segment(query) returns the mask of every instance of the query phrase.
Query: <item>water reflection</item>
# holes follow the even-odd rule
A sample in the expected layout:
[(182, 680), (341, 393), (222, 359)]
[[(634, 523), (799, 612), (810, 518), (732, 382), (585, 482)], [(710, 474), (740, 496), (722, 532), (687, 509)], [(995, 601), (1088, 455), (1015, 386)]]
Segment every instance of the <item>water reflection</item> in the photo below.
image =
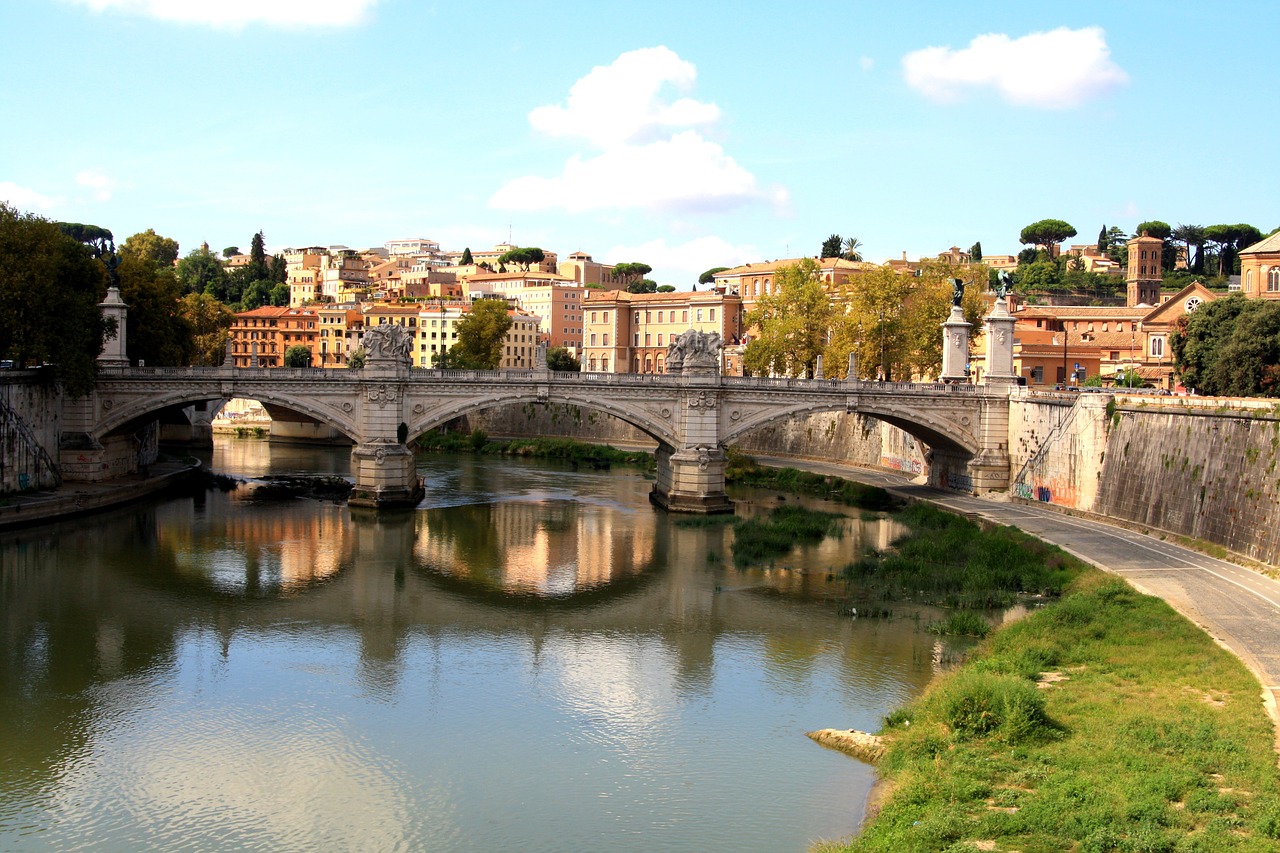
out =
[[(803, 850), (809, 839), (852, 832), (872, 776), (868, 768), (810, 745), (802, 732), (830, 725), (874, 728), (880, 716), (923, 685), (933, 669), (933, 639), (907, 620), (853, 621), (832, 603), (840, 583), (827, 570), (845, 557), (825, 547), (792, 554), (772, 567), (737, 569), (725, 561), (731, 534), (724, 528), (680, 529), (646, 503), (644, 478), (632, 472), (586, 473), (523, 462), (427, 458), (421, 469), (432, 485), (427, 507), (411, 514), (364, 514), (316, 502), (250, 503), (216, 493), (0, 537), (0, 846), (0, 850), (161, 848), (547, 850)], [(877, 534), (874, 524), (852, 518), (841, 547), (856, 550)], [(247, 441), (267, 457), (244, 460), (255, 475), (275, 474), (274, 447)], [(345, 451), (312, 457), (314, 474), (344, 473)], [(289, 452), (283, 464), (301, 474), (301, 458)]]

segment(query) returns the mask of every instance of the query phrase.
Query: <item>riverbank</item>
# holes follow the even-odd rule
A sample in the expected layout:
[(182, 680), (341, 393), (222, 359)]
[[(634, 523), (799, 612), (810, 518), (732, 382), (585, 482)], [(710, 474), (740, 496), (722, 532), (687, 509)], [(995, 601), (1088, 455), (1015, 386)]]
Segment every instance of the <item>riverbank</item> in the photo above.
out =
[(157, 494), (180, 483), (192, 474), (200, 466), (183, 462), (158, 462), (149, 466), (146, 473), (95, 483), (66, 483), (57, 489), (9, 494), (0, 499), (0, 529), (9, 529), (65, 519), (90, 514), (137, 501)]

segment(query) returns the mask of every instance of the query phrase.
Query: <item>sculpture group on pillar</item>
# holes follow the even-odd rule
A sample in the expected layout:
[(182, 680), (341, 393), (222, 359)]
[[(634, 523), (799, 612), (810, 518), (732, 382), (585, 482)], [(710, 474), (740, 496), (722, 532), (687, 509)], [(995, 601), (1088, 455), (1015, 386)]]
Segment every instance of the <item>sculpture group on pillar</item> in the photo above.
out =
[(394, 324), (384, 324), (371, 327), (364, 332), (361, 342), (366, 354), (366, 361), (392, 361), (406, 366), (411, 365), (413, 341), (409, 333), (404, 327)]
[(666, 369), (668, 373), (676, 373), (686, 369), (709, 369), (718, 370), (720, 366), (720, 353), (722, 346), (722, 339), (719, 333), (714, 332), (710, 333), (689, 329), (672, 340), (668, 348), (666, 360)]

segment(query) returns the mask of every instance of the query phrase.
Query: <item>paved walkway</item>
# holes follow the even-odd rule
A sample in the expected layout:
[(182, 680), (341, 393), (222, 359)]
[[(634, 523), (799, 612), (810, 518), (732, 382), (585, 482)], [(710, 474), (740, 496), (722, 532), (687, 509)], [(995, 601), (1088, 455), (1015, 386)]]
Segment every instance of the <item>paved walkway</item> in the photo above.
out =
[(802, 469), (880, 486), (900, 496), (927, 500), (959, 512), (1018, 528), (1051, 543), (1104, 570), (1122, 576), (1140, 590), (1163, 599), (1240, 658), (1259, 678), (1268, 712), (1278, 723), (1277, 700), (1280, 696), (1280, 583), (1259, 573), (1132, 530), (1023, 503), (1002, 502), (945, 492), (919, 485), (893, 473), (790, 458), (755, 457), (761, 464)]

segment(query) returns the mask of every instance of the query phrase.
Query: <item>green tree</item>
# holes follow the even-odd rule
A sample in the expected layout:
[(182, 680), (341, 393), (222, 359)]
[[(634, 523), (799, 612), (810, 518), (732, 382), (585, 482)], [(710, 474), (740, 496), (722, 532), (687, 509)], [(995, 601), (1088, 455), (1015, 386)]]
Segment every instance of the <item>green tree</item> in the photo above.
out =
[(135, 234), (126, 239), (120, 246), (120, 253), (123, 258), (135, 257), (146, 260), (158, 267), (171, 267), (177, 262), (179, 247), (177, 241), (157, 234), (152, 228), (145, 231)]
[(662, 293), (674, 292), (676, 289), (674, 285), (658, 285), (655, 292)]
[(94, 258), (91, 247), (67, 235), (57, 223), (17, 210), (0, 201), (0, 356), (22, 366), (52, 363), (55, 376), (69, 394), (78, 398), (92, 390), (96, 378), (97, 358), (108, 335), (114, 333), (114, 327), (102, 317), (98, 304), (106, 295), (105, 267)]
[(501, 299), (480, 299), (473, 302), (470, 311), (455, 324), (458, 339), (449, 350), (449, 357), (458, 366), (480, 369), (496, 369), (500, 367), (507, 333), (513, 324), (506, 301)]
[(184, 293), (204, 293), (209, 290), (225, 292), (226, 271), (214, 253), (203, 247), (193, 251), (179, 261), (176, 270), (177, 280)]
[(1204, 234), (1206, 241), (1215, 244), (1218, 248), (1217, 274), (1225, 278), (1237, 272), (1238, 251), (1261, 239), (1261, 233), (1255, 226), (1240, 224), (1221, 224), (1205, 227)]
[(259, 231), (252, 236), (249, 267), (253, 270), (252, 276), (254, 280), (265, 279), (270, 275), (265, 250), (265, 241), (263, 232)]
[(96, 225), (79, 223), (59, 222), (57, 225), (62, 232), (77, 242), (87, 245), (92, 252), (94, 257), (100, 259), (114, 251), (114, 239), (111, 231)]
[(253, 310), (260, 307), (271, 305), (272, 292), (274, 285), (269, 281), (264, 279), (255, 281), (248, 285), (243, 292), (240, 303), (243, 311)]
[[(1171, 233), (1172, 239), (1182, 243), (1185, 247), (1187, 267), (1194, 273), (1203, 274), (1204, 270), (1203, 248), (1206, 240), (1203, 226), (1179, 224)], [(1192, 251), (1193, 247), (1196, 251), (1193, 258)]]
[(842, 240), (840, 257), (850, 261), (859, 262), (863, 260), (860, 250), (863, 245), (856, 237), (849, 237)]
[(542, 262), (545, 258), (545, 252), (540, 247), (524, 247), (509, 250), (498, 258), (498, 262), (502, 265), (510, 263), (519, 265), (526, 273), (533, 264)]
[(580, 361), (571, 354), (567, 348), (560, 346), (547, 348), (547, 366), (551, 371), (578, 372), (582, 369)]
[(460, 259), (460, 265), (465, 266), (474, 264), (474, 260), (470, 248), (466, 247)]
[(1021, 293), (1041, 292), (1058, 290), (1062, 280), (1062, 275), (1057, 264), (1048, 260), (1042, 260), (1019, 267), (1016, 273), (1015, 282), (1017, 290)]
[(1167, 239), (1171, 236), (1172, 230), (1171, 226), (1165, 222), (1157, 220), (1140, 222), (1135, 231), (1137, 235), (1147, 234), (1147, 236), (1154, 237), (1163, 240)]
[(631, 293), (653, 293), (657, 292), (657, 283), (651, 279), (644, 278), (638, 281), (634, 281), (627, 286), (627, 291)]
[(758, 329), (758, 335), (748, 344), (743, 357), (743, 366), (755, 374), (764, 375), (798, 376), (803, 372), (812, 377), (817, 357), (826, 347), (827, 332), (834, 310), (830, 296), (822, 286), (818, 264), (812, 258), (804, 258), (798, 262), (778, 269), (774, 278), (774, 292), (759, 297), (755, 308), (745, 317), (745, 326)]
[(232, 246), (224, 247), (221, 254), (224, 259), (229, 258), (235, 255), (239, 255), (241, 252), (238, 246)]
[(820, 258), (837, 258), (841, 256), (843, 245), (843, 239), (839, 234), (833, 233), (823, 242), (820, 252)]
[(1105, 254), (1109, 247), (1109, 241), (1106, 224), (1104, 223), (1101, 228), (1099, 234), (1096, 248), (1099, 253)]
[(714, 281), (715, 275), (730, 268), (727, 267), (713, 267), (701, 274), (698, 279), (698, 283), (705, 285), (712, 284)]
[(981, 263), (983, 256), (981, 242), (978, 241), (970, 247), (969, 252), (970, 258), (973, 263)]
[(312, 354), (310, 348), (301, 344), (296, 344), (287, 348), (284, 355), (284, 366), (292, 368), (303, 368), (311, 366)]
[(1051, 255), (1054, 255), (1058, 244), (1076, 235), (1076, 229), (1065, 221), (1054, 219), (1045, 219), (1033, 223), (1023, 228), (1019, 236), (1020, 243), (1036, 245)]
[(363, 347), (359, 347), (351, 352), (347, 359), (347, 369), (358, 370), (364, 367), (366, 357), (366, 353)]
[(1122, 266), (1127, 265), (1127, 246), (1128, 234), (1117, 226), (1111, 226), (1107, 232), (1107, 240), (1108, 246), (1107, 251), (1108, 257)]
[[(1115, 374), (1114, 381), (1115, 387), (1132, 388), (1138, 388), (1145, 387), (1147, 383), (1139, 374), (1137, 370), (1127, 368), (1119, 371)], [(1084, 384), (1088, 386), (1094, 377), (1089, 377)]]
[(180, 311), (191, 330), (193, 345), (193, 363), (199, 366), (217, 366), (223, 364), (229, 329), (233, 321), (233, 315), (227, 307), (212, 297), (202, 292), (192, 292), (183, 296), (180, 305)]
[(152, 257), (142, 253), (134, 253), (123, 257), (118, 269), (120, 295), (128, 307), (126, 345), (127, 356), (134, 361), (142, 361), (151, 366), (183, 366), (191, 364), (196, 355), (193, 331), (181, 309), (181, 290), (173, 267), (157, 266)]
[(652, 266), (639, 262), (627, 262), (615, 265), (612, 272), (612, 277), (616, 282), (620, 282), (629, 289), (630, 285), (640, 281), (652, 271)]
[(1185, 385), (1203, 393), (1216, 395), (1280, 397), (1280, 303), (1267, 300), (1247, 299), (1238, 293), (1202, 305), (1195, 311), (1180, 318), (1170, 340), (1175, 367)]

